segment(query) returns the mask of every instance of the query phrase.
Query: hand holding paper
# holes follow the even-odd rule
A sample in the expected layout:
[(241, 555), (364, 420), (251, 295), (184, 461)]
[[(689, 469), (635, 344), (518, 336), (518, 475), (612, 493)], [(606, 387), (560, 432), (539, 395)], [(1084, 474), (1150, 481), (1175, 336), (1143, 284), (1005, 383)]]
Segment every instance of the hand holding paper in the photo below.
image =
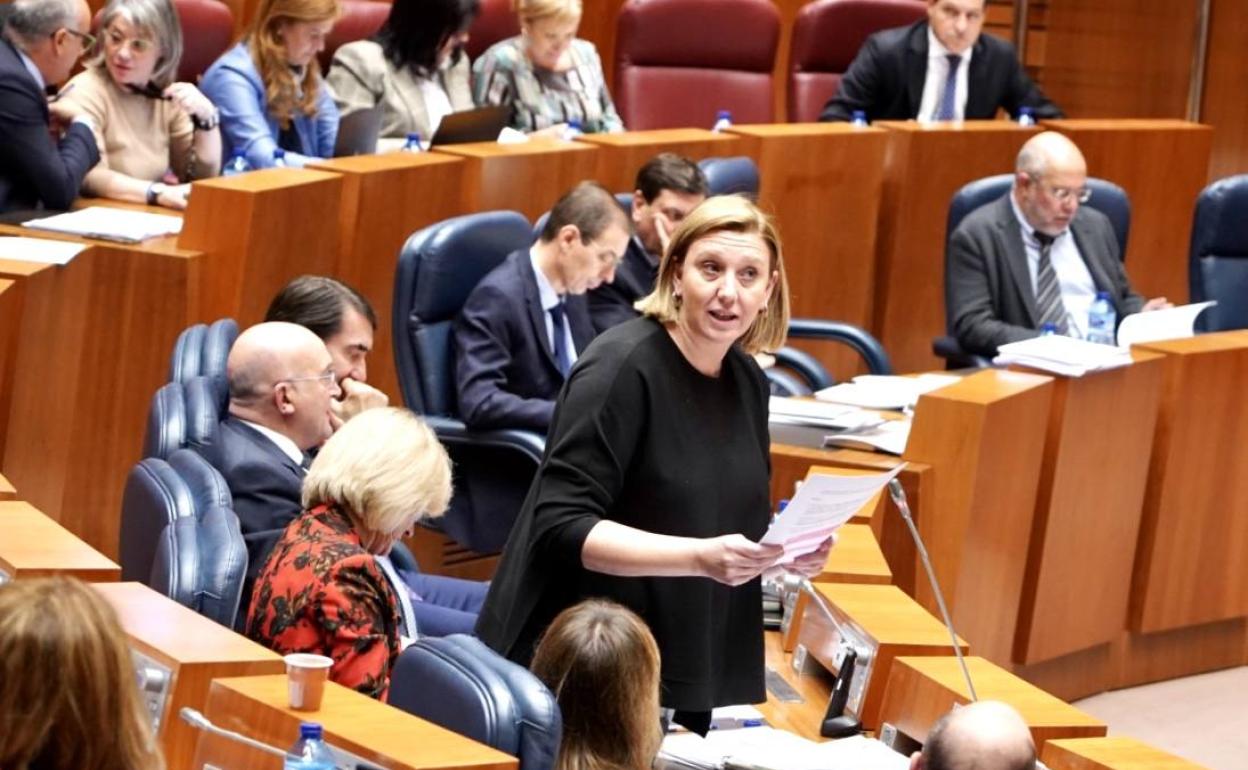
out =
[(903, 462), (887, 473), (864, 475), (846, 475), (816, 474), (807, 479), (782, 513), (777, 516), (760, 542), (784, 546), (784, 555), (778, 563), (787, 563), (820, 547), (834, 532), (903, 469)]

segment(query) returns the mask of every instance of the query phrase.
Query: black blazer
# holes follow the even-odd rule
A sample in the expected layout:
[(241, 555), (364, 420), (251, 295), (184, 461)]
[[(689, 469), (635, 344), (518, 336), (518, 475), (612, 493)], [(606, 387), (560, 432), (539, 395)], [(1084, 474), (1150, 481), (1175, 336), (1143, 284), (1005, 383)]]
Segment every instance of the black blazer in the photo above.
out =
[(633, 236), (622, 260), (615, 272), (614, 281), (600, 286), (587, 294), (588, 306), (595, 333), (600, 333), (614, 326), (640, 316), (633, 306), (636, 301), (650, 294), (654, 288), (658, 271), (657, 264), (652, 265), (642, 244)]
[[(512, 252), (505, 261), (484, 277), (469, 296), (455, 322), (453, 331), (460, 417), (472, 428), (518, 428), (547, 432), (556, 398), (564, 380), (558, 369), (546, 329), (545, 317), (527, 249)], [(578, 356), (595, 336), (585, 296), (570, 295), (566, 297), (566, 315)]]
[[(917, 118), (925, 82), (928, 57), (928, 21), (922, 20), (910, 26), (884, 30), (871, 35), (865, 42), (842, 79), (837, 92), (826, 105), (819, 119), (823, 121), (849, 121), (854, 110), (864, 110), (869, 120), (904, 120)], [(1020, 106), (1032, 107), (1036, 119), (1061, 118), (1063, 114), (1039, 89), (1024, 71), (1011, 44), (990, 35), (981, 34), (973, 45), (968, 74), (968, 92), (964, 115), (966, 119), (992, 119), (1000, 107), (1017, 119)]]
[[(968, 214), (950, 237), (946, 259), (946, 305), (949, 330), (969, 353), (992, 356), (1000, 345), (1037, 336), (1038, 318), (1022, 233), (1007, 194)], [(1070, 224), (1071, 233), (1098, 290), (1108, 291), (1119, 319), (1141, 310), (1145, 300), (1131, 290), (1122, 262), (1117, 239), (1108, 218), (1100, 212), (1082, 205)]]
[(84, 176), (100, 159), (92, 131), (80, 123), (72, 123), (56, 145), (49, 138), (49, 113), (46, 97), (25, 67), (16, 49), (7, 39), (0, 38), (0, 212), (37, 208), (68, 209), (77, 196)]

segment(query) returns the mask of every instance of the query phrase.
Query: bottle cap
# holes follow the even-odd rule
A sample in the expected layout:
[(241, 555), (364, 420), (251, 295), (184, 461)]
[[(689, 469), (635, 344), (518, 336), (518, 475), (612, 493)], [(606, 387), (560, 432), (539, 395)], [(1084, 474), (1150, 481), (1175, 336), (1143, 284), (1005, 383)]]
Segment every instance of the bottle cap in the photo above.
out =
[(321, 723), (309, 722), (302, 722), (300, 725), (300, 737), (303, 739), (321, 739), (323, 736), (323, 729)]
[(716, 120), (731, 120), (731, 112), (725, 109), (717, 110)]
[(409, 132), (406, 136), (408, 142), (411, 143), (412, 142), (419, 143), (421, 139), (420, 132)]
[(1041, 336), (1056, 335), (1057, 331), (1056, 324), (1049, 322), (1042, 324), (1041, 331)]
[(284, 149), (279, 147), (274, 149), (273, 154), (274, 159), (283, 159), (286, 153)]
[(853, 121), (866, 121), (866, 115), (865, 111), (861, 110), (853, 110), (851, 116)]
[(1101, 300), (1099, 299), (1109, 300), (1110, 296), (1109, 292), (1105, 290), (1099, 290), (1096, 294), (1096, 299)]

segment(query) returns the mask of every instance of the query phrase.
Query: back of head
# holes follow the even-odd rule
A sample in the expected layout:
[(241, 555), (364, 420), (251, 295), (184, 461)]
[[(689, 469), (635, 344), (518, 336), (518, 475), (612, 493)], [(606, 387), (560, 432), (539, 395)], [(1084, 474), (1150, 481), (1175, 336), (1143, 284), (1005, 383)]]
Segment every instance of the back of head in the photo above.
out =
[(530, 24), (547, 19), (556, 19), (562, 21), (580, 20), (582, 13), (582, 0), (514, 0), (515, 10), (521, 22), (525, 24)]
[[(388, 16), (375, 38), (381, 46), (386, 57), (396, 69), (409, 68), (419, 76), (428, 76), (437, 71), (439, 50), (451, 36), (467, 30), (480, 11), (479, 0), (395, 0)], [(456, 63), (463, 53), (457, 48), (453, 53), (452, 63)]]
[(282, 288), (272, 301), (266, 313), (265, 322), (285, 322), (303, 326), (323, 340), (327, 340), (340, 331), (345, 309), (351, 308), (363, 315), (375, 329), (377, 325), (377, 319), (374, 309), (365, 297), (348, 285), (329, 277), (309, 275), (303, 275), (292, 280)]
[[(183, 40), (180, 21), (172, 0), (110, 0), (101, 13), (98, 27), (101, 36), (106, 35), (109, 27), (115, 19), (122, 18), (155, 43), (162, 53), (152, 73), (151, 82), (162, 89), (174, 82), (183, 52)], [(99, 54), (90, 61), (90, 66), (103, 67), (105, 54), (101, 44)]]
[(1007, 704), (996, 701), (980, 701), (950, 712), (940, 719), (929, 733), (923, 748), (920, 763), (923, 770), (1035, 770), (1036, 764), (1035, 748), (1029, 729), (1017, 711)]
[(14, 0), (4, 27), (4, 34), (23, 48), (48, 38), (58, 29), (65, 27), (73, 28), (78, 12), (78, 0)]
[(596, 182), (585, 181), (578, 184), (560, 198), (553, 206), (541, 233), (540, 239), (544, 244), (553, 241), (564, 226), (573, 225), (579, 229), (581, 240), (588, 242), (596, 239), (613, 224), (618, 225), (627, 233), (632, 228), (629, 219), (612, 194)]
[(635, 189), (639, 191), (647, 203), (651, 203), (665, 189), (680, 193), (704, 196), (710, 194), (706, 178), (699, 166), (691, 160), (675, 153), (666, 152), (655, 156), (639, 169), (635, 182)]
[(536, 650), (530, 669), (552, 690), (563, 716), (563, 739), (554, 770), (594, 770), (612, 768), (647, 770), (652, 764), (661, 739), (659, 724), (659, 651), (650, 630), (637, 615), (616, 603), (591, 599), (561, 612), (551, 623)]
[(0, 733), (0, 767), (51, 770), (157, 770), (164, 765), (151, 733), (149, 719), (139, 695), (127, 640), (111, 607), (93, 590), (74, 578), (56, 577), (16, 581), (0, 587)]

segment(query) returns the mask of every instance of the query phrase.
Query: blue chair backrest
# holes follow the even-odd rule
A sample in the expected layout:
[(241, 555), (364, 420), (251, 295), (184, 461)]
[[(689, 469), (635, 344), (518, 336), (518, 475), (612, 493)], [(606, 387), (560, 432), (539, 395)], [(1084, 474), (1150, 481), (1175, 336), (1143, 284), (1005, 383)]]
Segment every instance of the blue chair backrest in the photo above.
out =
[(547, 687), (528, 670), (504, 658), (474, 637), (458, 634), (445, 637), (423, 637), (401, 653), (392, 672), (389, 704), (460, 734), (519, 758), (519, 770), (550, 770), (557, 755), (561, 737), (561, 717), (557, 702)]
[(143, 457), (167, 458), (177, 449), (189, 447), (205, 447), (214, 443), (219, 421), (228, 409), (228, 386), (223, 375), (193, 377), (183, 382), (169, 382), (156, 391), (149, 408), (143, 452)]
[(457, 412), (453, 375), (452, 325), (464, 302), (480, 280), (512, 251), (529, 248), (532, 238), (529, 223), (521, 214), (511, 211), (492, 211), (453, 218), (425, 228), (411, 236), (401, 250), (396, 275), (392, 322), (396, 362), (402, 394), (406, 405), (418, 413), (439, 416), (454, 416)]
[(1204, 330), (1209, 331), (1248, 328), (1248, 175), (1239, 175), (1218, 180), (1204, 189), (1197, 200), (1193, 225), (1189, 261), (1189, 286), (1192, 303), (1216, 299), (1218, 305), (1205, 311), (1200, 319)]
[(734, 156), (732, 157), (715, 157), (704, 159), (698, 163), (706, 178), (710, 195), (722, 195), (739, 194), (756, 201), (759, 191), (759, 170), (752, 158), (745, 156)]
[(222, 318), (209, 325), (197, 324), (186, 329), (178, 337), (171, 357), (169, 382), (182, 382), (196, 376), (224, 376), (229, 351), (239, 332), (238, 324), (232, 319)]

